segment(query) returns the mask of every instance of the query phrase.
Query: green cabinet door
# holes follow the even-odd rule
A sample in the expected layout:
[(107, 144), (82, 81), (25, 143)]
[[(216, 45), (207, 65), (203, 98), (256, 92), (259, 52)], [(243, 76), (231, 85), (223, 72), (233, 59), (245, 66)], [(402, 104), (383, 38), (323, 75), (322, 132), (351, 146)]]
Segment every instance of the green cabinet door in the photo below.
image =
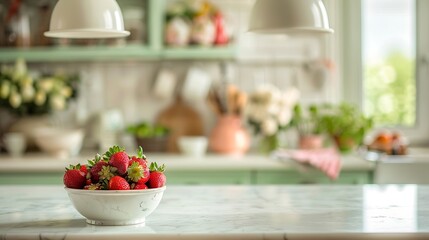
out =
[(193, 171), (185, 170), (181, 171), (177, 170), (173, 172), (171, 170), (170, 172), (166, 171), (167, 184), (187, 184), (191, 185), (218, 184), (251, 184), (251, 171), (206, 171)]
[(368, 184), (372, 183), (372, 171), (342, 171), (338, 179), (334, 180), (329, 179), (327, 176), (320, 172), (315, 170), (311, 170), (303, 172), (294, 171), (276, 170), (269, 171), (258, 171), (256, 174), (256, 183), (259, 184)]
[(59, 184), (63, 185), (63, 172), (31, 173), (2, 173), (4, 172), (0, 173), (0, 185), (10, 184), (25, 185), (32, 185), (43, 184), (43, 185), (47, 184), (52, 185)]

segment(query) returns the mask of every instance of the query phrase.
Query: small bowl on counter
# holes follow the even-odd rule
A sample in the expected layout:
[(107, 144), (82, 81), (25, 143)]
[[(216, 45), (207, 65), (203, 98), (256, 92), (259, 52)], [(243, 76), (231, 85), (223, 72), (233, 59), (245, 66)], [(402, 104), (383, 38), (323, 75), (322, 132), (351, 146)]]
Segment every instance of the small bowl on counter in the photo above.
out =
[(93, 225), (103, 225), (114, 226), (140, 224), (144, 224), (146, 219), (158, 206), (162, 198), (166, 187), (140, 190), (89, 190), (65, 188), (73, 205), (78, 212), (87, 219), (86, 222)]
[(83, 129), (71, 129), (65, 128), (47, 127), (43, 127), (34, 129), (32, 133), (33, 138), (36, 144), (42, 151), (59, 158), (62, 159), (78, 155), (81, 149), (84, 137), (84, 133)]
[(208, 140), (206, 137), (202, 136), (183, 136), (178, 139), (178, 145), (181, 153), (186, 155), (193, 156), (198, 156), (196, 157), (202, 156), (206, 154), (208, 144)]

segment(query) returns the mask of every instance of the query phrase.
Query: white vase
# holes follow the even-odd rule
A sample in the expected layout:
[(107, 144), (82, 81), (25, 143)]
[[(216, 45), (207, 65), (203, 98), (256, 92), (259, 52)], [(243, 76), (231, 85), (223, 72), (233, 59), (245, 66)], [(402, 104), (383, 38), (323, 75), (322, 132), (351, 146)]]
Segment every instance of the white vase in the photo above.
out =
[(38, 116), (30, 116), (20, 117), (9, 127), (8, 132), (21, 133), (24, 135), (27, 142), (27, 146), (32, 147), (36, 144), (34, 144), (33, 135), (34, 129), (40, 128), (41, 127), (45, 127), (50, 125), (50, 116), (48, 115), (42, 115)]

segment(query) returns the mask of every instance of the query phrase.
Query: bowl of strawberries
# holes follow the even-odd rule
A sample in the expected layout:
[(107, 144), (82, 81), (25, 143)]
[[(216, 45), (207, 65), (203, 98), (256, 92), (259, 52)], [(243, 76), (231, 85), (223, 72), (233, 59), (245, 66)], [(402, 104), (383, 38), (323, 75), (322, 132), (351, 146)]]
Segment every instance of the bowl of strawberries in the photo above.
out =
[(66, 169), (63, 179), (64, 185), (70, 199), (73, 205), (79, 213), (85, 217), (87, 223), (95, 225), (121, 225), (144, 224), (146, 217), (150, 215), (157, 207), (161, 200), (166, 187), (166, 178), (164, 174), (164, 165), (160, 166), (155, 162), (149, 163), (140, 146), (136, 156), (129, 156), (122, 147), (114, 146), (102, 155), (98, 154), (86, 164), (69, 165)]

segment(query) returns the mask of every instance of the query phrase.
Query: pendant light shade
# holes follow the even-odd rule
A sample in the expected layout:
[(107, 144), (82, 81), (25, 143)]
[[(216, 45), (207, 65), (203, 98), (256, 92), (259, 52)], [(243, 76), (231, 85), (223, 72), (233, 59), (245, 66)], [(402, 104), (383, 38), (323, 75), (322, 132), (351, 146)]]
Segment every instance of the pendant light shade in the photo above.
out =
[(321, 0), (257, 0), (252, 11), (250, 20), (249, 31), (252, 32), (266, 34), (278, 34), (283, 33), (287, 34), (302, 33), (306, 33), (310, 34), (317, 33), (333, 33), (333, 30), (329, 26), (328, 18), (325, 6)]
[(110, 38), (125, 37), (129, 35), (130, 33), (124, 30), (124, 24), (122, 14), (119, 6), (115, 0), (59, 0), (54, 9), (51, 18), (49, 31), (45, 32), (44, 35), (48, 37), (63, 38)]

